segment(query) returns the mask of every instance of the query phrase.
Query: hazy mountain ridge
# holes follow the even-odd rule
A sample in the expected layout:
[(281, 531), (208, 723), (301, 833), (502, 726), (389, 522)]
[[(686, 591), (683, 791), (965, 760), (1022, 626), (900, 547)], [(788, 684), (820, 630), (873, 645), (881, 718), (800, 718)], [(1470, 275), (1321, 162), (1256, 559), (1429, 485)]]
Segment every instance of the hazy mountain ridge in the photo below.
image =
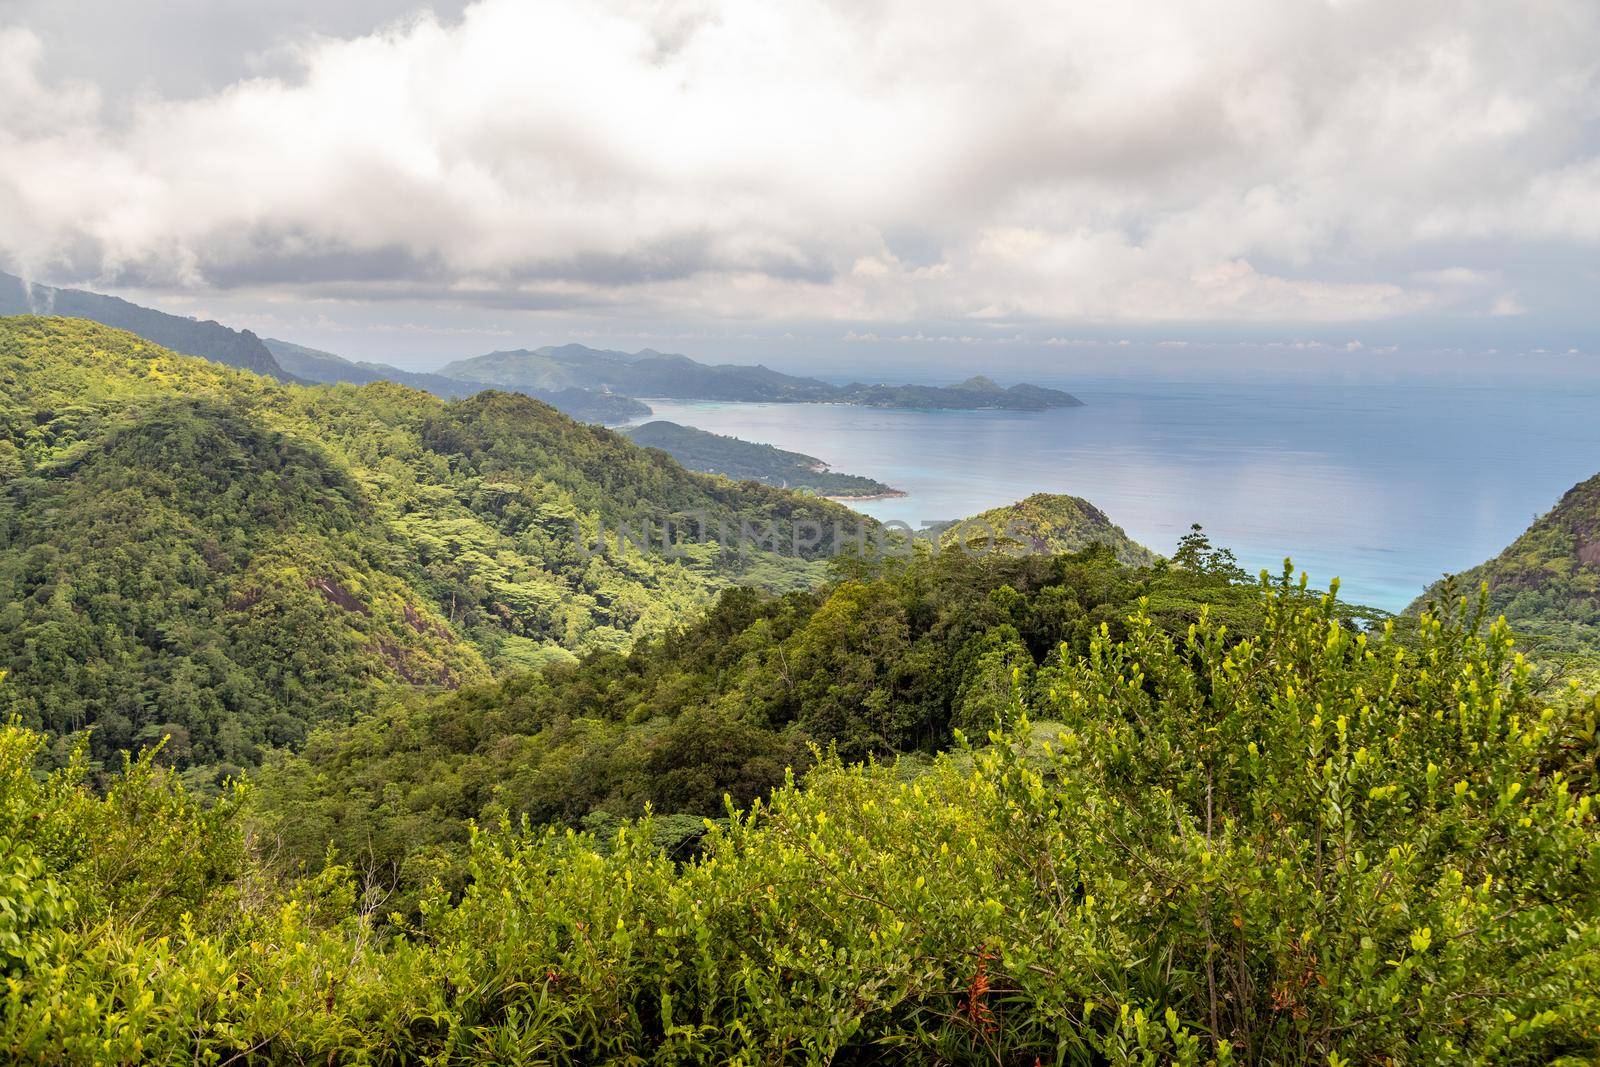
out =
[(812, 401), (901, 408), (1042, 410), (1082, 404), (1070, 394), (1023, 383), (1004, 389), (981, 375), (950, 387), (851, 383), (841, 387), (816, 379), (785, 374), (760, 365), (703, 364), (686, 356), (644, 349), (634, 353), (594, 349), (577, 343), (497, 352), (449, 363), (438, 372), (408, 371), (378, 362), (358, 361), (280, 339), (262, 340), (250, 331), (165, 313), (101, 293), (37, 285), (0, 271), (0, 315), (50, 314), (83, 318), (129, 332), (174, 351), (285, 380), (363, 385), (379, 381), (395, 382), (449, 399), (466, 396), (490, 386), (532, 395), (581, 420), (616, 426), (651, 414), (639, 397), (736, 401)]
[(841, 387), (840, 402), (863, 406), (888, 408), (1034, 411), (1082, 406), (1082, 401), (1067, 392), (1024, 383), (1003, 388), (986, 376), (978, 375), (956, 385), (944, 386), (868, 384), (854, 383)]
[(1080, 400), (1063, 391), (1025, 384), (1004, 388), (980, 375), (952, 387), (853, 383), (841, 387), (813, 378), (788, 375), (761, 365), (703, 364), (688, 357), (646, 349), (636, 353), (594, 349), (578, 344), (530, 349), (507, 350), (449, 363), (439, 373), (511, 389), (544, 389), (576, 387), (613, 391), (630, 396), (738, 402), (827, 402), (896, 408), (1041, 410), (1082, 405)]
[[(470, 396), (488, 387), (486, 383), (453, 378), (437, 373), (407, 371), (380, 363), (350, 360), (334, 354), (276, 339), (267, 339), (265, 343), (286, 370), (300, 378), (317, 383), (366, 384), (377, 381), (391, 381), (447, 398)], [(649, 415), (652, 411), (647, 405), (628, 397), (576, 387), (522, 390), (580, 421), (616, 425)]]
[(433, 373), (408, 371), (376, 362), (351, 360), (332, 353), (273, 338), (265, 338), (263, 343), (286, 371), (309, 382), (329, 384), (341, 383), (361, 385), (379, 381), (388, 381), (425, 391), (447, 399), (470, 395), (481, 390), (482, 386)]
[(41, 314), (83, 318), (129, 332), (170, 350), (281, 379), (287, 376), (264, 342), (249, 330), (235, 330), (211, 320), (198, 320), (143, 307), (118, 298), (92, 292), (25, 283), (22, 279), (0, 271), (0, 316)]

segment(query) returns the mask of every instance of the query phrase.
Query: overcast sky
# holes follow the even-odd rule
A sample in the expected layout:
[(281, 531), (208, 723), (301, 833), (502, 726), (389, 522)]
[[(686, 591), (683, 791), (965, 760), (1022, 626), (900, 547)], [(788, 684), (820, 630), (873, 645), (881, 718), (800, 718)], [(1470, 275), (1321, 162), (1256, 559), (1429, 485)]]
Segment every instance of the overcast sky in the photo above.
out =
[(1122, 0), (1118, 3), (823, 0), (480, 0), (476, 3), (0, 0), (0, 265), (39, 280), (109, 291), (358, 356), (418, 365), (455, 355), (576, 338), (831, 367), (919, 351), (953, 364), (1020, 352), (1040, 361), (1179, 340), (1199, 351), (1413, 350), (1600, 352), (1600, 4), (1592, 0)]

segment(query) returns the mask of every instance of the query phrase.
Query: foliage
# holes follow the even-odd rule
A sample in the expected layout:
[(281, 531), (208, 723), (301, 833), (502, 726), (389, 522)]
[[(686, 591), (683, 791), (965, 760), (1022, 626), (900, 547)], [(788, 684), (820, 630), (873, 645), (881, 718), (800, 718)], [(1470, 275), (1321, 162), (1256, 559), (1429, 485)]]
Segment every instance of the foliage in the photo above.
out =
[[(0, 828), (12, 873), (27, 865), (25, 907), (4, 910), (8, 972), (0, 1044), (15, 1062), (193, 1061), (514, 1063), (862, 1061), (976, 1063), (1575, 1063), (1600, 1055), (1600, 833), (1594, 804), (1597, 703), (1573, 693), (1539, 697), (1505, 626), (1426, 616), (1411, 642), (1392, 628), (1371, 637), (1345, 626), (1333, 600), (1267, 586), (1256, 593), (1256, 632), (1239, 638), (1207, 611), (1175, 635), (1137, 605), (1121, 631), (1096, 626), (1083, 656), (1068, 650), (1045, 666), (1043, 692), (1015, 694), (986, 746), (945, 756), (918, 770), (828, 761), (705, 834), (697, 857), (676, 864), (658, 849), (651, 824), (619, 828), (604, 851), (583, 834), (492, 829), (473, 838), (467, 883), (429, 892), (413, 928), (386, 930), (336, 866), (308, 882), (276, 884), (245, 859), (231, 808), (200, 825), (170, 819), (187, 801), (170, 776), (146, 766), (100, 802), (63, 770), (37, 781), (26, 766), (40, 739), (14, 727), (0, 736)], [(139, 862), (92, 866), (100, 851), (142, 840)], [(193, 854), (214, 857), (170, 886), (162, 869)], [(167, 892), (163, 909), (143, 910), (134, 888)]]
[(1191, 525), (1190, 531), (1181, 538), (1172, 560), (1174, 565), (1197, 573), (1217, 576), (1232, 581), (1243, 580), (1248, 576), (1238, 564), (1235, 554), (1225, 547), (1214, 547), (1200, 524)]
[(1076, 556), (943, 553), (873, 568), (858, 566), (825, 588), (774, 596), (743, 589), (726, 591), (704, 618), (620, 653), (600, 652), (534, 674), (390, 706), (349, 726), (317, 730), (298, 754), (278, 753), (264, 769), (260, 786), (260, 830), (286, 865), (318, 864), (330, 840), (350, 862), (386, 885), (398, 885), (406, 907), (430, 877), (461, 878), (470, 821), (529, 818), (534, 824), (585, 826), (592, 817), (638, 816), (648, 806), (663, 814), (721, 815), (726, 797), (744, 806), (782, 783), (787, 768), (809, 766), (813, 749), (831, 749), (846, 760), (946, 750), (958, 729), (982, 734), (1009, 704), (1015, 689), (1042, 702), (1048, 693), (1051, 662), (1063, 648), (1085, 654), (1102, 624), (1121, 636), (1127, 615), (1141, 600), (1162, 629), (1179, 635), (1206, 610), (1237, 633), (1252, 633), (1262, 622), (1256, 589), (1176, 568), (1130, 569), (1098, 546)]

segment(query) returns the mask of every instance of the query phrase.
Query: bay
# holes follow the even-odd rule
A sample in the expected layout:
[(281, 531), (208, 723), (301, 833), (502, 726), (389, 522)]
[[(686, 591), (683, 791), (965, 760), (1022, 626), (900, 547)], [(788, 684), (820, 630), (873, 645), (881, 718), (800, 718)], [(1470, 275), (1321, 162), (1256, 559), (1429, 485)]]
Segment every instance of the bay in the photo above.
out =
[(1497, 553), (1573, 484), (1600, 471), (1600, 389), (1593, 382), (1480, 385), (1408, 382), (1136, 382), (1102, 379), (1065, 383), (1087, 406), (1039, 413), (880, 410), (828, 404), (719, 403), (648, 400), (655, 417), (814, 455), (844, 472), (871, 476), (906, 491), (906, 497), (856, 503), (863, 513), (912, 525), (965, 516), (1040, 492), (1073, 494), (1097, 504), (1135, 539), (1166, 555), (1193, 521), (1203, 524), (1214, 542), (1231, 547), (1248, 568), (1278, 570), (1287, 555), (1319, 585), (1339, 576), (1344, 598), (1398, 611), (1442, 573), (1467, 568)]

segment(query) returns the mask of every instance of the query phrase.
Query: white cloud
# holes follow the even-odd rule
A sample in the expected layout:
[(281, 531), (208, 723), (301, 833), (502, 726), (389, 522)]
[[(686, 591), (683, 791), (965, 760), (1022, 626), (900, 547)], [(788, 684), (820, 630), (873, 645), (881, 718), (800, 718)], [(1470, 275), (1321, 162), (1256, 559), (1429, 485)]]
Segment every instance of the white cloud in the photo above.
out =
[(1496, 259), (1519, 242), (1589, 246), (1600, 239), (1600, 93), (1592, 57), (1600, 43), (1600, 9), (1589, 0), (1546, 0), (1538, 18), (1499, 2), (1140, 0), (1118, 5), (827, 0), (630, 2), (480, 0), (457, 23), (415, 18), (362, 38), (306, 37), (293, 77), (249, 79), (192, 99), (144, 97), (107, 107), (93, 87), (50, 80), (38, 37), (24, 29), (0, 30), (0, 254), (33, 271), (159, 286), (433, 298), (757, 320), (1354, 321), (1426, 313), (1505, 314), (1517, 301), (1479, 291), (1504, 277)]
[(1501, 273), (1497, 271), (1480, 270), (1464, 267), (1445, 267), (1413, 272), (1413, 277), (1416, 281), (1431, 285), (1453, 287), (1476, 287), (1494, 284), (1501, 279)]

